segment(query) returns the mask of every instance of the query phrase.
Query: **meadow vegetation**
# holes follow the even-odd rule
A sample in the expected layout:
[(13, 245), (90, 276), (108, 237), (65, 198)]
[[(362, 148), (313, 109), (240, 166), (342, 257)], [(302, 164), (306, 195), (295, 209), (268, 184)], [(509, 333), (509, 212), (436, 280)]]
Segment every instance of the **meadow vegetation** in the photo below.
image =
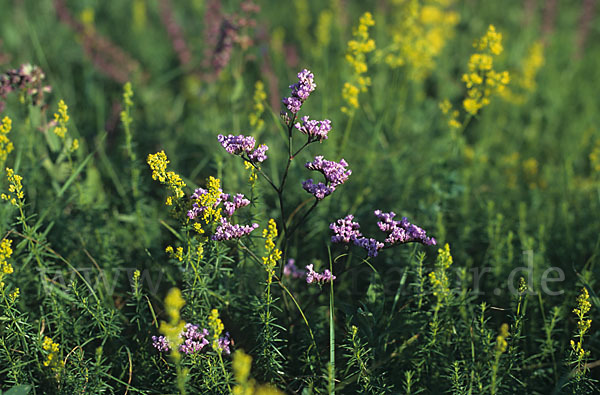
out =
[(593, 0), (487, 1), (462, 0), (310, 1), (229, 0), (149, 1), (0, 0), (0, 361), (0, 394), (176, 393), (185, 394), (564, 394), (599, 394), (600, 364), (600, 112), (600, 31)]

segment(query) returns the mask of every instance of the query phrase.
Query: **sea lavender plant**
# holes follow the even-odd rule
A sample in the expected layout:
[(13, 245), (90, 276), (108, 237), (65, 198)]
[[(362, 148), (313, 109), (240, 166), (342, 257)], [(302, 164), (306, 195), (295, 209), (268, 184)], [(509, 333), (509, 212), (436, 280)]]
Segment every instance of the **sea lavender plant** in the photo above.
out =
[(401, 221), (397, 221), (393, 219), (396, 215), (394, 212), (385, 213), (380, 210), (375, 210), (374, 213), (379, 220), (377, 223), (379, 229), (387, 234), (385, 242), (381, 242), (373, 238), (363, 237), (360, 231), (360, 224), (353, 221), (355, 216), (349, 215), (330, 224), (330, 228), (335, 233), (331, 238), (332, 243), (348, 244), (352, 243), (366, 250), (369, 257), (376, 257), (382, 248), (389, 248), (400, 244), (413, 243), (413, 242), (425, 245), (436, 245), (436, 239), (427, 236), (426, 231), (419, 227), (408, 222), (407, 218), (403, 217)]

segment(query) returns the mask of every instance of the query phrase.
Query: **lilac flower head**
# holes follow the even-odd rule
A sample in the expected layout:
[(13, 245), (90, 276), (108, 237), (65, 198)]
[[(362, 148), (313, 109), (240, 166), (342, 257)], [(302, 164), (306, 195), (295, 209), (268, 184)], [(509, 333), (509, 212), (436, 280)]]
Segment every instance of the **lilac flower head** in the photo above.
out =
[(243, 154), (244, 153), (249, 154), (253, 150), (256, 143), (255, 139), (251, 136), (247, 136), (241, 135), (235, 136), (231, 134), (227, 136), (220, 134), (218, 136), (218, 140), (228, 153), (235, 155)]
[(361, 237), (354, 240), (354, 244), (367, 250), (368, 256), (373, 257), (377, 256), (380, 249), (384, 248), (384, 244), (372, 238)]
[(314, 75), (309, 70), (305, 69), (297, 74), (298, 82), (289, 86), (291, 90), (291, 96), (287, 97), (282, 100), (290, 112), (294, 114), (298, 113), (303, 103), (315, 89), (316, 85), (314, 82)]
[(332, 193), (336, 189), (321, 182), (315, 184), (311, 178), (302, 182), (302, 187), (308, 192), (312, 194), (319, 200), (321, 200)]
[(302, 134), (308, 135), (311, 140), (322, 142), (324, 140), (328, 138), (328, 133), (331, 129), (331, 121), (327, 119), (321, 121), (313, 120), (309, 120), (309, 116), (303, 116), (302, 119), (302, 124), (298, 122), (294, 125)]
[(180, 346), (180, 351), (186, 354), (192, 354), (202, 350), (210, 342), (206, 339), (210, 336), (208, 330), (204, 328), (201, 332), (198, 326), (187, 322), (181, 335), (183, 342)]
[[(200, 329), (198, 325), (187, 323), (179, 336), (183, 341), (179, 347), (179, 351), (186, 354), (192, 354), (197, 353), (205, 349), (210, 351), (211, 347), (205, 347), (210, 344), (209, 340), (210, 336), (208, 329), (204, 328)], [(170, 346), (165, 336), (152, 336), (153, 346), (158, 350), (162, 352), (166, 352), (170, 350)], [(218, 342), (219, 346), (227, 356), (231, 353), (230, 347), (233, 343), (228, 332), (227, 331), (223, 337), (219, 338)]]
[(248, 157), (252, 160), (250, 161), (261, 163), (265, 160), (267, 159), (267, 155), (264, 153), (269, 149), (267, 145), (263, 144), (260, 145), (260, 146), (256, 148), (256, 150), (248, 155)]
[(321, 274), (318, 273), (313, 270), (313, 264), (311, 264), (306, 266), (307, 271), (306, 276), (306, 280), (308, 284), (315, 282), (321, 284), (327, 283), (332, 281), (337, 278), (327, 269)]
[(231, 338), (229, 332), (226, 332), (224, 336), (219, 338), (218, 343), (219, 346), (222, 350), (225, 355), (229, 355), (231, 352), (230, 347), (232, 344)]
[(300, 270), (295, 264), (295, 260), (290, 258), (284, 267), (283, 273), (285, 277), (299, 278), (303, 277), (307, 274), (304, 270)]
[(323, 158), (323, 156), (316, 156), (312, 162), (307, 162), (304, 166), (310, 170), (320, 171), (325, 177), (329, 185), (334, 188), (344, 183), (353, 171), (345, 169), (349, 164), (342, 158), (338, 164), (338, 162), (330, 161)]
[(238, 194), (233, 197), (233, 201), (232, 202), (228, 201), (223, 202), (227, 216), (231, 217), (238, 208), (244, 207), (250, 204), (249, 200), (245, 198), (243, 194)]
[(167, 340), (165, 336), (152, 336), (153, 343), (152, 344), (156, 349), (162, 352), (166, 352), (170, 350), (170, 348)]
[(360, 226), (358, 222), (353, 222), (354, 216), (352, 215), (347, 215), (344, 219), (339, 219), (335, 222), (330, 224), (330, 229), (334, 230), (334, 236), (332, 236), (331, 241), (334, 243), (348, 243), (352, 242), (358, 238), (363, 237), (359, 230)]
[(261, 144), (255, 151), (256, 140), (251, 136), (247, 136), (241, 135), (235, 136), (231, 134), (227, 136), (220, 134), (218, 136), (218, 140), (228, 153), (235, 155), (247, 155), (250, 161), (260, 163), (267, 159), (265, 152), (268, 150), (268, 146)]
[(220, 223), (217, 228), (214, 235), (212, 236), (212, 240), (218, 241), (229, 240), (236, 238), (240, 238), (250, 233), (259, 226), (257, 223), (250, 225), (246, 225), (232, 224), (225, 218), (221, 218)]
[(385, 241), (389, 245), (402, 244), (412, 242), (416, 242), (427, 245), (436, 245), (436, 239), (427, 236), (425, 230), (417, 226), (412, 224), (404, 217), (399, 221), (394, 220), (395, 214), (394, 212), (385, 213), (380, 210), (376, 210), (374, 213), (379, 220), (377, 223), (378, 227), (384, 232), (388, 234), (388, 236)]

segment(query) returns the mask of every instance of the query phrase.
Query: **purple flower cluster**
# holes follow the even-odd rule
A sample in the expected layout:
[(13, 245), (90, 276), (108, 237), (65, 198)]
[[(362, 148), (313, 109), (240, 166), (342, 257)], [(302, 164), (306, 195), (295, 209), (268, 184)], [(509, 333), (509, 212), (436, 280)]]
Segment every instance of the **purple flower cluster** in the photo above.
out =
[(152, 344), (156, 349), (162, 352), (166, 352), (170, 350), (170, 348), (167, 340), (165, 336), (152, 336), (153, 343)]
[(308, 192), (312, 194), (319, 200), (321, 200), (332, 193), (335, 189), (321, 182), (315, 184), (313, 179), (309, 179), (302, 182), (302, 187)]
[(328, 138), (328, 133), (331, 129), (331, 121), (327, 119), (322, 121), (314, 120), (309, 120), (309, 116), (303, 116), (302, 119), (302, 124), (298, 122), (294, 125), (300, 132), (309, 136), (310, 141), (317, 141), (321, 142)]
[(327, 269), (321, 274), (318, 273), (313, 270), (313, 264), (311, 264), (306, 266), (307, 271), (306, 276), (306, 280), (308, 284), (315, 282), (321, 284), (327, 283), (332, 281), (337, 278)]
[(298, 268), (295, 264), (295, 260), (293, 259), (289, 259), (285, 266), (284, 265), (283, 273), (286, 277), (299, 278), (303, 277), (307, 274), (306, 273), (305, 271)]
[[(244, 207), (250, 204), (250, 201), (243, 196), (245, 195), (237, 193), (234, 197), (233, 196), (232, 202), (228, 201), (224, 201), (223, 203), (225, 208), (225, 213), (230, 217), (233, 215), (236, 210), (242, 207)], [(230, 195), (227, 195), (227, 196), (226, 200), (229, 196)]]
[(212, 235), (212, 240), (217, 241), (230, 240), (236, 238), (240, 238), (250, 233), (259, 226), (257, 223), (250, 225), (246, 225), (232, 224), (225, 218), (221, 218), (220, 223), (217, 228), (213, 236)]
[(51, 87), (43, 85), (43, 80), (46, 78), (44, 72), (38, 66), (27, 64), (23, 64), (17, 69), (9, 70), (0, 75), (0, 114), (3, 110), (5, 105), (3, 101), (11, 92), (21, 91), (31, 98), (34, 105), (41, 106), (44, 102), (44, 93), (51, 92)]
[(379, 220), (377, 224), (380, 229), (388, 235), (384, 243), (377, 241), (376, 239), (363, 237), (360, 231), (360, 224), (354, 221), (354, 215), (348, 215), (344, 218), (330, 224), (330, 228), (335, 233), (330, 240), (334, 243), (340, 243), (349, 244), (350, 242), (362, 248), (366, 249), (369, 257), (375, 257), (382, 248), (412, 242), (418, 242), (427, 245), (435, 245), (437, 241), (433, 238), (427, 237), (425, 230), (415, 225), (409, 223), (405, 216), (400, 222), (393, 219), (396, 214), (392, 212), (388, 213), (384, 213), (378, 209), (374, 213)]
[(379, 250), (383, 248), (384, 244), (372, 238), (361, 237), (354, 240), (354, 244), (367, 250), (368, 256), (371, 257), (377, 257)]
[(210, 342), (206, 339), (209, 337), (209, 331), (204, 327), (200, 332), (199, 326), (188, 323), (184, 326), (184, 331), (182, 332), (182, 336), (184, 340), (180, 347), (180, 351), (186, 354), (191, 354), (199, 351), (203, 349)]
[(312, 178), (307, 180), (302, 183), (303, 188), (320, 200), (329, 195), (336, 189), (336, 187), (344, 183), (352, 173), (351, 170), (345, 169), (348, 165), (344, 159), (341, 159), (339, 163), (337, 162), (326, 160), (321, 156), (316, 156), (313, 162), (309, 162), (304, 165), (310, 170), (320, 171), (325, 177), (326, 183), (319, 182), (315, 183)]
[(239, 155), (246, 154), (251, 161), (260, 163), (267, 159), (265, 152), (268, 150), (268, 146), (263, 144), (254, 150), (257, 141), (251, 136), (247, 136), (241, 135), (235, 136), (231, 134), (227, 136), (220, 134), (218, 136), (218, 140), (228, 153), (235, 155)]
[(334, 231), (335, 235), (330, 239), (334, 243), (349, 243), (361, 237), (362, 235), (359, 229), (360, 227), (359, 223), (353, 221), (354, 217), (353, 215), (347, 215), (344, 219), (339, 219), (334, 223), (330, 223), (330, 228)]
[(294, 114), (298, 113), (303, 103), (315, 89), (316, 85), (314, 82), (314, 75), (309, 70), (305, 69), (297, 74), (298, 82), (289, 86), (291, 90), (291, 96), (283, 99), (282, 101), (290, 112)]
[[(188, 355), (202, 351), (205, 346), (209, 345), (209, 332), (206, 328), (200, 329), (198, 325), (187, 323), (184, 327), (183, 331), (179, 334), (183, 341), (179, 347), (179, 351)], [(153, 345), (158, 351), (167, 352), (170, 350), (170, 346), (165, 336), (152, 336)], [(229, 355), (231, 352), (230, 346), (232, 345), (232, 341), (228, 332), (226, 332), (224, 336), (219, 338), (218, 343), (224, 354)]]
[(380, 210), (376, 210), (374, 213), (380, 221), (376, 223), (383, 232), (389, 234), (385, 241), (388, 245), (403, 244), (403, 243), (416, 242), (426, 245), (436, 245), (436, 239), (427, 236), (425, 230), (417, 226), (412, 224), (404, 217), (399, 221), (392, 219), (397, 215), (393, 212), (385, 213)]

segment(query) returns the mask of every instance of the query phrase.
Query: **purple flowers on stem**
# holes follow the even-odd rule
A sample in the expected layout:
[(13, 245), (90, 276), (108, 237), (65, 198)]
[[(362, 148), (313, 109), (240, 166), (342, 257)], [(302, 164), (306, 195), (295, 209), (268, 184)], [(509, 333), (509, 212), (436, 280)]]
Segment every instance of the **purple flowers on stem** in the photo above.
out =
[(376, 210), (374, 213), (380, 221), (377, 224), (382, 231), (388, 234), (385, 242), (390, 245), (400, 244), (412, 242), (417, 242), (426, 245), (436, 245), (436, 240), (433, 238), (427, 237), (425, 230), (417, 226), (412, 224), (404, 217), (399, 221), (393, 220), (396, 214), (394, 212), (384, 213), (380, 210)]
[[(201, 331), (198, 325), (187, 323), (179, 336), (184, 340), (179, 347), (179, 351), (188, 355), (202, 351), (204, 347), (210, 344), (209, 339), (209, 331), (204, 327)], [(151, 344), (159, 351), (164, 352), (168, 352), (171, 348), (165, 336), (152, 336), (153, 343)], [(224, 354), (229, 355), (231, 352), (230, 347), (232, 343), (229, 333), (227, 331), (224, 336), (219, 338), (218, 343)]]
[(296, 129), (297, 129), (302, 133), (309, 136), (309, 141), (317, 141), (321, 142), (328, 138), (328, 133), (331, 129), (331, 121), (327, 119), (321, 121), (313, 120), (309, 120), (309, 116), (303, 116), (302, 119), (302, 124), (298, 122), (295, 125)]
[(327, 269), (321, 274), (318, 273), (313, 270), (313, 264), (311, 264), (306, 266), (307, 271), (306, 276), (306, 280), (309, 285), (314, 282), (317, 283), (322, 284), (330, 282), (337, 278)]
[(359, 230), (360, 226), (359, 223), (353, 221), (354, 217), (353, 215), (347, 215), (344, 219), (339, 219), (334, 223), (330, 223), (330, 228), (334, 231), (335, 235), (330, 239), (334, 243), (348, 243), (352, 242), (363, 235), (361, 233)]
[(359, 230), (360, 226), (358, 223), (353, 221), (354, 215), (349, 215), (330, 224), (330, 228), (335, 233), (330, 240), (334, 243), (343, 243), (347, 244), (352, 243), (367, 250), (368, 256), (373, 257), (378, 255), (379, 250), (399, 244), (403, 244), (411, 242), (417, 242), (426, 245), (435, 245), (437, 241), (433, 238), (427, 237), (426, 231), (419, 227), (408, 222), (407, 218), (403, 217), (401, 221), (397, 221), (393, 219), (396, 214), (392, 212), (388, 213), (384, 213), (377, 209), (374, 213), (379, 220), (377, 224), (380, 229), (388, 235), (384, 243), (377, 241), (376, 239), (363, 237)]
[(260, 163), (267, 159), (265, 152), (268, 150), (268, 146), (261, 144), (255, 151), (256, 140), (251, 136), (247, 136), (241, 135), (235, 136), (231, 134), (227, 136), (220, 134), (218, 136), (218, 140), (228, 153), (235, 155), (241, 155), (246, 154), (251, 161)]
[(309, 162), (304, 165), (307, 169), (321, 172), (325, 177), (327, 183), (315, 183), (311, 178), (302, 183), (303, 188), (308, 192), (312, 194), (319, 200), (320, 200), (329, 195), (336, 189), (336, 187), (344, 183), (352, 172), (346, 169), (348, 165), (344, 159), (341, 159), (339, 163), (337, 162), (326, 160), (321, 156), (316, 156), (313, 162)]
[(250, 225), (244, 225), (232, 224), (225, 218), (221, 218), (220, 223), (217, 228), (214, 235), (212, 236), (212, 240), (218, 241), (229, 240), (236, 238), (240, 238), (250, 233), (259, 226), (257, 223)]
[(368, 256), (373, 257), (377, 256), (380, 249), (384, 248), (384, 243), (379, 242), (372, 238), (361, 237), (354, 240), (354, 244), (367, 250)]
[[(236, 210), (242, 207), (244, 207), (250, 204), (249, 200), (245, 198), (243, 194), (236, 194), (233, 198), (232, 202), (228, 201), (224, 201), (224, 205), (226, 214), (230, 217), (233, 215)], [(227, 196), (226, 200), (229, 196), (230, 195), (227, 195)]]
[(298, 82), (289, 86), (291, 90), (291, 96), (283, 99), (282, 101), (290, 112), (294, 114), (298, 113), (303, 103), (315, 89), (316, 85), (314, 82), (314, 75), (309, 70), (305, 69), (297, 74)]

